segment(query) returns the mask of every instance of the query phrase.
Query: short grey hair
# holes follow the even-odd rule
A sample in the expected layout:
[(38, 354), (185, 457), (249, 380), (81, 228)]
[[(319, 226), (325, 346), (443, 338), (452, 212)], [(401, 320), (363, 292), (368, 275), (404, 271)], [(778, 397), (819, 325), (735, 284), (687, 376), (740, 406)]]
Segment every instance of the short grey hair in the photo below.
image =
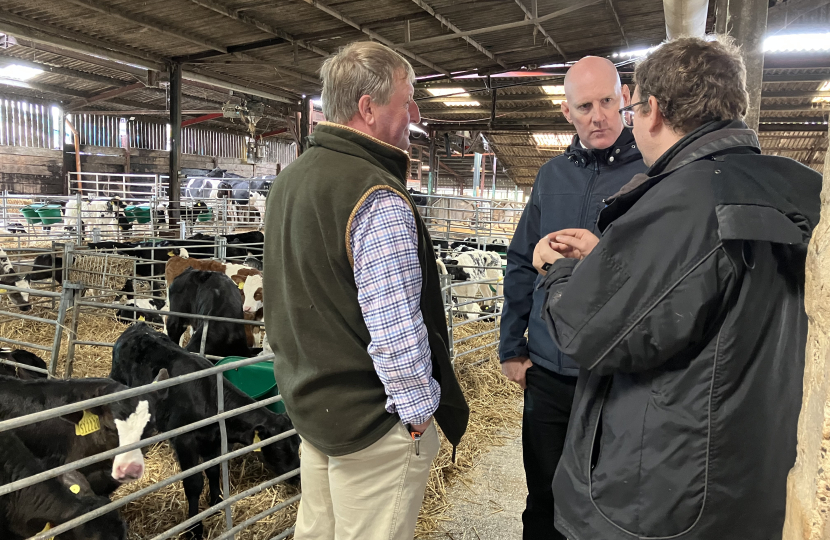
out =
[(373, 42), (356, 42), (348, 45), (326, 60), (320, 70), (323, 86), (322, 94), (323, 112), (327, 120), (335, 123), (344, 124), (351, 120), (358, 111), (358, 102), (363, 95), (368, 95), (382, 106), (388, 103), (394, 91), (394, 81), (403, 74), (414, 84), (415, 74), (412, 67), (406, 59), (386, 46)]

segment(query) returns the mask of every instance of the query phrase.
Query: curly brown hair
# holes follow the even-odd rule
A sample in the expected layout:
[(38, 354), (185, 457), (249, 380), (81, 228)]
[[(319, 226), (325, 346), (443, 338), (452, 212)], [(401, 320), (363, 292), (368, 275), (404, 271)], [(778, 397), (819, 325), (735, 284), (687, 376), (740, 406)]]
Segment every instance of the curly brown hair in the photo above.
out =
[[(649, 96), (654, 96), (667, 125), (679, 133), (685, 134), (710, 121), (742, 119), (747, 111), (749, 98), (746, 88), (746, 69), (738, 48), (726, 37), (719, 37), (717, 42), (691, 37), (684, 37), (667, 42), (653, 52), (636, 67), (634, 78), (639, 91), (640, 100), (647, 100)], [(647, 103), (643, 105), (642, 112), (647, 114), (651, 109)]]

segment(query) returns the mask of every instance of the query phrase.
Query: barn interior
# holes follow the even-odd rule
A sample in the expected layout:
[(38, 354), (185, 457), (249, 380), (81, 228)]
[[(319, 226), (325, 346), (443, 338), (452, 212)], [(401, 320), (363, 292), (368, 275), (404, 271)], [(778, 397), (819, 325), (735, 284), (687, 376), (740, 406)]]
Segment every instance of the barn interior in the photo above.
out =
[[(541, 166), (566, 150), (576, 132), (561, 112), (564, 76), (570, 64), (587, 55), (607, 56), (616, 66), (623, 83), (632, 85), (635, 63), (668, 38), (685, 34), (728, 34), (743, 48), (751, 106), (746, 122), (757, 131), (764, 153), (789, 157), (822, 173), (826, 159), (830, 100), (830, 0), (142, 0), (2, 0), (0, 14), (0, 244), (20, 274), (32, 277), (30, 285), (6, 284), (0, 296), (0, 343), (42, 355), (50, 377), (105, 377), (110, 372), (113, 344), (132, 322), (163, 315), (158, 309), (140, 307), (166, 288), (164, 262), (186, 248), (193, 259), (204, 257), (240, 265), (262, 253), (263, 188), (304, 151), (305, 139), (323, 118), (319, 70), (323, 62), (349, 42), (372, 40), (393, 48), (413, 64), (421, 122), (410, 125), (410, 187), (435, 239), (504, 252)], [(502, 267), (480, 291), (444, 275), (447, 319), (455, 367), (474, 412), (469, 436), (454, 462), (445, 443), (431, 476), (416, 538), (514, 538), (518, 510), (491, 504), (493, 495), (466, 487), (496, 445), (516, 443), (522, 393), (500, 375), (497, 351)], [(223, 493), (239, 495), (219, 510), (189, 517), (172, 448), (162, 440), (149, 448), (145, 478), (121, 488), (113, 497), (129, 527), (129, 540), (172, 538), (203, 517), (206, 538), (290, 539), (299, 492), (276, 481), (259, 461), (236, 456), (223, 464)], [(245, 204), (235, 208), (219, 188), (200, 188), (198, 182), (220, 178), (247, 181)], [(94, 197), (125, 202), (122, 215), (134, 224), (130, 231), (93, 214)], [(483, 482), (502, 488), (524, 472), (490, 462)], [(16, 291), (33, 295), (33, 310), (20, 312), (11, 296)], [(136, 283), (132, 305), (120, 298), (126, 280)], [(262, 320), (244, 323), (258, 332)], [(203, 343), (199, 353), (214, 362)], [(234, 452), (225, 439), (222, 454)], [(276, 404), (275, 393), (260, 398)], [(0, 484), (0, 497), (12, 489)]]
[[(827, 31), (829, 7), (822, 1), (768, 1), (767, 10), (756, 9), (754, 25), (744, 13), (759, 2), (732, 2), (718, 12), (718, 1), (691, 3), (696, 13), (682, 13), (668, 2), (615, 0), (574, 2), (527, 0), (332, 2), (249, 0), (153, 0), (139, 4), (101, 0), (30, 1), (8, 0), (0, 8), (0, 92), (3, 96), (0, 174), (3, 189), (20, 192), (62, 194), (68, 173), (76, 169), (75, 151), (81, 154), (81, 171), (169, 174), (172, 170), (225, 168), (243, 175), (273, 174), (302, 149), (302, 137), (321, 119), (319, 69), (323, 61), (345, 43), (370, 39), (393, 47), (411, 62), (418, 77), (416, 97), (424, 120), (412, 131), (413, 181), (424, 192), (509, 198), (528, 192), (539, 166), (569, 145), (573, 130), (561, 114), (562, 80), (568, 64), (588, 54), (607, 56), (616, 63), (624, 83), (630, 83), (636, 58), (667, 37), (667, 24), (696, 24), (708, 33), (728, 31), (762, 53), (763, 40), (770, 37), (756, 85), (760, 91), (758, 129), (765, 152), (788, 156), (821, 170), (830, 97), (830, 51), (815, 41), (788, 46), (781, 38)], [(24, 126), (42, 122), (55, 132), (51, 141), (27, 139)], [(79, 133), (78, 150), (68, 137), (64, 113)]]

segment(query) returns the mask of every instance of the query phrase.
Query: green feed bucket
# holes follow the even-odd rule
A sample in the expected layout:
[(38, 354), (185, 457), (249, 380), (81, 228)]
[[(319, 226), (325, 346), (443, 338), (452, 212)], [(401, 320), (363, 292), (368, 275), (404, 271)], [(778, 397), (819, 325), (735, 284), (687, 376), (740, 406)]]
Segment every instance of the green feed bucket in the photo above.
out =
[(200, 222), (207, 222), (212, 220), (213, 218), (213, 211), (210, 207), (207, 211), (198, 215), (197, 220)]
[(135, 213), (136, 207), (135, 205), (128, 205), (124, 210), (124, 214), (128, 221), (133, 223), (136, 219)]
[(44, 226), (54, 225), (63, 222), (63, 216), (61, 212), (61, 206), (57, 204), (48, 204), (42, 206), (36, 210), (37, 215), (39, 216)]
[(145, 224), (151, 221), (150, 205), (139, 205), (134, 207), (133, 215), (139, 224)]
[(42, 223), (42, 218), (38, 215), (37, 210), (46, 205), (42, 203), (38, 203), (22, 207), (20, 210), (29, 225)]
[[(256, 400), (263, 400), (278, 395), (279, 391), (275, 380), (272, 361), (264, 361), (258, 363), (230, 370), (224, 372), (225, 378), (247, 395)], [(265, 407), (276, 413), (286, 413), (285, 406), (281, 400)], [(218, 366), (234, 362), (246, 358), (237, 356), (230, 356), (219, 361), (215, 364)]]

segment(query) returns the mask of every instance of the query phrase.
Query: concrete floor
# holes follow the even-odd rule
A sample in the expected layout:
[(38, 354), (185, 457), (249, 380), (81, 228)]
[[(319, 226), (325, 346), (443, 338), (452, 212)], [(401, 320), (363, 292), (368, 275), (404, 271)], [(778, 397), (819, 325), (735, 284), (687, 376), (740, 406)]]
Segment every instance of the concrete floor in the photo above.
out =
[(506, 439), (504, 446), (495, 446), (469, 474), (451, 488), (449, 497), (453, 504), (449, 520), (443, 527), (450, 540), (520, 540), (522, 531), (521, 514), (524, 508), (527, 493), (522, 458), (521, 430), (517, 428), (505, 433)]

